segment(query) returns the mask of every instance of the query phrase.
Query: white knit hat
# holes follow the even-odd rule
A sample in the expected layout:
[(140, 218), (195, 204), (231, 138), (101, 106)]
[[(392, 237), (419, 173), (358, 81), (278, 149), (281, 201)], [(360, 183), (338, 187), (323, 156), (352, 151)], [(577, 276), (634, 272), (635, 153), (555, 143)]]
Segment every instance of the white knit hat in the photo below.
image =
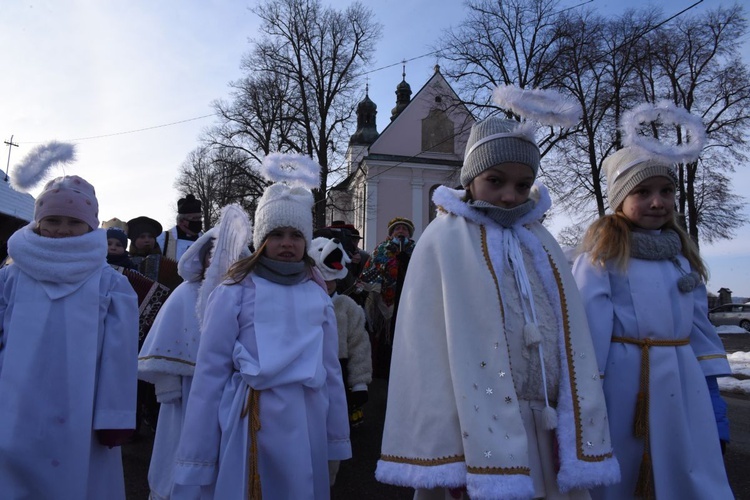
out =
[(320, 165), (307, 156), (296, 154), (271, 153), (266, 156), (261, 165), (261, 173), (269, 180), (276, 183), (268, 187), (260, 198), (255, 214), (253, 241), (254, 249), (258, 249), (272, 230), (284, 227), (291, 227), (300, 231), (305, 238), (306, 248), (310, 248), (312, 237), (312, 219), (313, 197), (310, 190), (317, 187), (320, 180)]
[(324, 280), (331, 281), (344, 278), (348, 272), (346, 265), (351, 261), (339, 239), (331, 239), (323, 237), (319, 237), (312, 240), (312, 244), (308, 248), (308, 254), (314, 261)]
[(277, 182), (266, 189), (259, 201), (255, 214), (253, 241), (254, 246), (257, 250), (271, 231), (278, 228), (287, 227), (292, 227), (298, 230), (305, 236), (306, 248), (310, 248), (312, 237), (312, 217), (313, 197), (310, 191), (301, 187), (291, 187)]
[(617, 210), (630, 192), (639, 184), (649, 178), (659, 176), (668, 178), (676, 185), (678, 181), (676, 171), (674, 166), (638, 147), (627, 147), (619, 150), (605, 159), (602, 166), (607, 178), (607, 195), (610, 207), (613, 212)]

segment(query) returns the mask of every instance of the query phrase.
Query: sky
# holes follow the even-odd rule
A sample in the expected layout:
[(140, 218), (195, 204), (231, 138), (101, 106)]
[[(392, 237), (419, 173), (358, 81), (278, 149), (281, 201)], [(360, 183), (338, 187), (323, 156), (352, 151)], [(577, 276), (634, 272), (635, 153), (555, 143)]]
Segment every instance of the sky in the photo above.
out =
[[(20, 145), (0, 149), (0, 170), (5, 171), (9, 160), (11, 176), (14, 167), (34, 145), (54, 140), (74, 142), (77, 146), (77, 162), (65, 168), (65, 173), (81, 175), (96, 187), (102, 221), (115, 217), (125, 220), (144, 214), (161, 222), (165, 228), (173, 226), (179, 194), (173, 186), (180, 166), (199, 143), (200, 134), (214, 123), (211, 102), (229, 97), (229, 82), (241, 78), (240, 61), (260, 23), (250, 9), (256, 0), (130, 0), (126, 2), (100, 2), (92, 0), (3, 0), (0, 10), (0, 38), (2, 74), (0, 81), (0, 139)], [(378, 106), (378, 131), (387, 126), (402, 72), (401, 61), (406, 60), (406, 78), (415, 94), (432, 74), (439, 59), (429, 55), (442, 32), (458, 22), (465, 16), (465, 8), (459, 0), (383, 0), (367, 2), (384, 31), (369, 78), (369, 96)], [(736, 296), (750, 297), (750, 226), (738, 231), (735, 239), (700, 247), (711, 271), (708, 291), (729, 287)], [(736, 193), (750, 193), (750, 164), (739, 168), (732, 187)], [(665, 0), (656, 2), (668, 17), (690, 6), (694, 1)], [(609, 13), (622, 11), (623, 1), (593, 0), (586, 6)], [(731, 5), (723, 0), (705, 0), (695, 10)], [(327, 4), (343, 9), (351, 0), (323, 1)], [(750, 41), (744, 40), (744, 61), (750, 65)], [(647, 5), (650, 0), (634, 0), (626, 5)], [(580, 1), (565, 0), (564, 6), (579, 5)], [(30, 192), (36, 196), (41, 186)]]

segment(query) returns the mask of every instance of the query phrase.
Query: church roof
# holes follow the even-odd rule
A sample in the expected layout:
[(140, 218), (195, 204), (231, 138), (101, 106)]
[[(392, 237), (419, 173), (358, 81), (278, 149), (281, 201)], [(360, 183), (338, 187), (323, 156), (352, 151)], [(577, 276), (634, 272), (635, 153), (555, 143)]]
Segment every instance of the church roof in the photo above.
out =
[(30, 194), (17, 191), (12, 189), (8, 181), (4, 177), (0, 177), (0, 214), (9, 216), (29, 222), (33, 220), (35, 199)]

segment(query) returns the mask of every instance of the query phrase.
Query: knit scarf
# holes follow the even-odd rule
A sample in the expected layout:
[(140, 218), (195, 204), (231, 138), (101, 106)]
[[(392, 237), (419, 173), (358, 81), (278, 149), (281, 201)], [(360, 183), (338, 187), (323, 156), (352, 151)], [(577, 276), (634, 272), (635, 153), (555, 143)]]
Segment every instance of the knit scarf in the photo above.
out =
[(675, 231), (667, 229), (659, 232), (647, 232), (635, 231), (631, 232), (631, 257), (646, 260), (670, 260), (680, 272), (682, 276), (678, 280), (678, 287), (681, 292), (688, 293), (694, 290), (701, 280), (700, 276), (694, 271), (685, 271), (679, 261), (678, 256), (682, 250), (682, 244), (679, 235)]
[(531, 199), (527, 199), (524, 203), (509, 209), (497, 206), (481, 200), (470, 200), (466, 204), (480, 211), (497, 223), (506, 228), (513, 226), (520, 218), (528, 213), (535, 207), (536, 203)]
[(63, 238), (54, 238), (44, 237), (34, 232), (35, 221), (12, 234), (8, 242), (8, 252), (16, 265), (33, 279), (41, 283), (49, 297), (53, 300), (77, 291), (95, 272), (100, 272), (106, 264), (107, 247), (106, 230), (97, 229), (83, 235)]
[(294, 262), (287, 262), (274, 260), (265, 256), (261, 256), (254, 271), (257, 275), (274, 283), (285, 285), (294, 285), (302, 282), (310, 277), (310, 273), (307, 265), (304, 261)]

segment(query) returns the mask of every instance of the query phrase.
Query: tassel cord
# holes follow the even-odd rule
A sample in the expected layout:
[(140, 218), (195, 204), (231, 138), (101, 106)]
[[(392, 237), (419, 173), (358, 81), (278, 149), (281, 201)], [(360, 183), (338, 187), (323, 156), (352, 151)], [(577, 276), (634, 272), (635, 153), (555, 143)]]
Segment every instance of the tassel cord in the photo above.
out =
[(612, 336), (611, 342), (630, 344), (640, 347), (641, 353), (641, 366), (639, 380), (639, 389), (636, 402), (636, 408), (634, 424), (634, 436), (644, 439), (644, 449), (638, 477), (634, 494), (638, 497), (649, 499), (655, 498), (653, 471), (650, 452), (650, 428), (649, 424), (650, 408), (650, 347), (673, 347), (689, 345), (689, 338), (672, 340), (642, 339)]
[[(525, 322), (531, 321), (536, 329), (537, 325), (537, 318), (533, 294), (524, 263), (520, 242), (516, 234), (514, 229), (508, 229), (503, 231), (503, 245), (512, 268), (517, 286), (521, 296), (521, 301)], [(547, 410), (554, 411), (549, 404), (544, 353), (541, 338), (536, 345), (540, 361), (543, 390), (545, 401), (545, 406)]]
[(248, 417), (248, 429), (250, 436), (250, 454), (248, 476), (248, 499), (257, 500), (261, 500), (262, 494), (258, 465), (257, 437), (257, 433), (261, 428), (259, 407), (260, 395), (260, 391), (255, 390), (251, 387), (248, 387), (248, 396), (246, 404), (241, 413), (241, 418)]
[(525, 266), (519, 240), (513, 229), (503, 230), (503, 241), (508, 260), (511, 264), (517, 286), (522, 298), (521, 302), (525, 321), (536, 324), (537, 320), (533, 295), (528, 277), (525, 270)]

